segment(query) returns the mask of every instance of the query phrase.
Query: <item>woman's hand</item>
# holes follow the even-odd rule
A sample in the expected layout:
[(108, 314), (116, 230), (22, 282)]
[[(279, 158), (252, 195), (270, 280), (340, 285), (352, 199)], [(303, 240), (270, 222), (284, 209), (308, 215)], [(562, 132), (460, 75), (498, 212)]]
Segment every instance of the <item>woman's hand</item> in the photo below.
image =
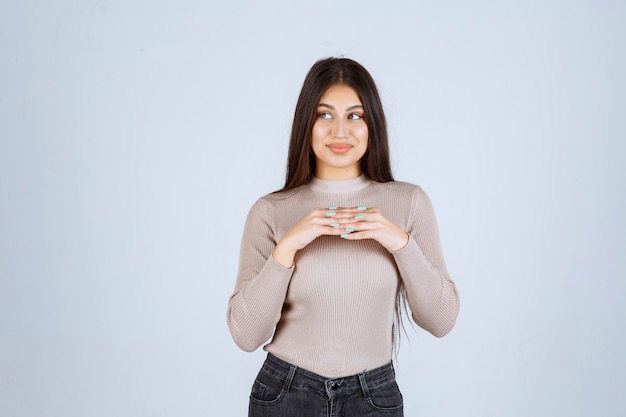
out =
[(372, 239), (377, 241), (390, 252), (396, 251), (403, 248), (408, 242), (408, 234), (375, 209), (360, 206), (355, 208), (319, 208), (314, 210), (289, 230), (278, 243), (273, 252), (274, 259), (287, 269), (293, 265), (295, 255), (298, 250), (302, 249), (318, 237), (324, 235), (334, 235), (349, 240)]
[(341, 227), (344, 231), (341, 237), (348, 240), (374, 239), (390, 252), (394, 252), (403, 248), (407, 245), (409, 238), (409, 234), (387, 218), (377, 209), (361, 207), (346, 209), (341, 209), (342, 213), (346, 215), (350, 220), (346, 222), (341, 222)]
[(330, 208), (317, 208), (311, 212), (304, 218), (290, 229), (287, 232), (278, 243), (273, 252), (273, 258), (286, 268), (292, 267), (296, 252), (305, 247), (319, 236), (326, 235), (334, 235), (339, 236), (344, 232), (340, 227), (341, 225), (338, 218), (338, 210), (335, 206)]

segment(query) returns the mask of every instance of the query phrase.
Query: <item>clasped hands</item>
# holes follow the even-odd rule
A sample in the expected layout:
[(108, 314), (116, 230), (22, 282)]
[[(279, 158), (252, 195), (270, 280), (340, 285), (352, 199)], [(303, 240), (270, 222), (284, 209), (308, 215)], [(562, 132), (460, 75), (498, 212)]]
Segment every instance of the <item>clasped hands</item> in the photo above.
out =
[(319, 236), (326, 235), (337, 236), (342, 239), (349, 240), (374, 239), (390, 252), (395, 252), (406, 246), (409, 238), (408, 234), (398, 226), (383, 215), (378, 209), (361, 206), (349, 208), (332, 206), (328, 208), (318, 208), (313, 210), (285, 234), (274, 249), (273, 256), (281, 265), (288, 268), (292, 266), (296, 251), (305, 247)]

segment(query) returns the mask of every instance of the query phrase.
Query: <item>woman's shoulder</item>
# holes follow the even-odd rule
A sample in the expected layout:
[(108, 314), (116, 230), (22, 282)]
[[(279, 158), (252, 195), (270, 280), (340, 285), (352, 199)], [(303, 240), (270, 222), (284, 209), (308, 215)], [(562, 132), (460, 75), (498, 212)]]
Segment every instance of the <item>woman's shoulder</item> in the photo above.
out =
[(430, 205), (430, 199), (428, 195), (420, 185), (404, 181), (391, 181), (384, 183), (374, 183), (376, 188), (373, 189), (374, 193), (385, 196), (386, 199), (392, 199), (398, 202), (404, 202), (407, 206), (416, 207), (420, 207), (426, 205)]
[(377, 189), (377, 191), (383, 191), (391, 193), (397, 193), (403, 195), (410, 195), (419, 194), (424, 192), (421, 186), (419, 185), (403, 181), (388, 181), (390, 182), (380, 183), (377, 182), (373, 183)]
[(269, 193), (257, 198), (257, 199), (252, 205), (249, 210), (248, 217), (253, 218), (265, 219), (265, 221), (273, 221), (273, 220), (277, 214), (298, 205), (298, 203), (302, 198), (302, 186), (294, 189), (283, 191), (277, 191)]
[(255, 205), (270, 206), (276, 206), (286, 202), (295, 199), (299, 198), (303, 191), (303, 186), (288, 190), (280, 190), (268, 193), (258, 198)]

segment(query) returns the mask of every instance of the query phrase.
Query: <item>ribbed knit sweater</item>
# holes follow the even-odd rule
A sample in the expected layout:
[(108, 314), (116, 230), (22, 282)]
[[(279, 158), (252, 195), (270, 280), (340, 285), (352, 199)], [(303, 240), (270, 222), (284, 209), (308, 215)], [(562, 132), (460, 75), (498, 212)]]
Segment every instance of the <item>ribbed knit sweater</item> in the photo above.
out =
[[(349, 180), (322, 180), (315, 178), (308, 184), (292, 190), (269, 194), (259, 199), (249, 211), (242, 239), (239, 270), (233, 295), (229, 298), (227, 320), (229, 329), (236, 344), (245, 351), (253, 351), (272, 338), (263, 349), (297, 366), (329, 378), (336, 378), (355, 374), (381, 366), (389, 362), (392, 356), (392, 331), (397, 291), (404, 284), (412, 317), (416, 324), (439, 338), (453, 329), (459, 310), (459, 298), (456, 288), (447, 271), (442, 253), (435, 215), (429, 198), (419, 186), (401, 182), (376, 183), (363, 176)], [(291, 268), (282, 267), (272, 256), (275, 247), (285, 233), (314, 209), (334, 206), (354, 207), (363, 206), (375, 208), (409, 234), (409, 241), (404, 248), (391, 253), (375, 240), (346, 240), (336, 236), (321, 236), (299, 251)]]

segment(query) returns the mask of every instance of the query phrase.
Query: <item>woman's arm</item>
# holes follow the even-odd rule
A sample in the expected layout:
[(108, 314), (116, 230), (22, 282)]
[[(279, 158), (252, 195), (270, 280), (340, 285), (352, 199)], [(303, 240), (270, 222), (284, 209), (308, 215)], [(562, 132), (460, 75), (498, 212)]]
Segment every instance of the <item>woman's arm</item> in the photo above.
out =
[(333, 227), (335, 220), (334, 213), (328, 209), (320, 208), (314, 209), (300, 221), (294, 225), (276, 242), (276, 226), (272, 223), (275, 216), (270, 213), (270, 204), (261, 199), (251, 209), (245, 225), (241, 248), (239, 271), (234, 293), (229, 300), (227, 322), (234, 340), (239, 347), (247, 351), (253, 351), (270, 338), (280, 318), (289, 283), (294, 269), (293, 261), (296, 253), (321, 235), (339, 235), (343, 232), (337, 227)]
[(348, 240), (375, 239), (394, 256), (404, 285), (414, 321), (421, 327), (438, 337), (442, 337), (453, 328), (459, 311), (459, 297), (455, 286), (448, 274), (441, 249), (437, 224), (433, 208), (429, 198), (420, 187), (414, 186), (411, 199), (411, 204), (407, 224), (400, 226), (394, 223), (376, 208), (367, 208), (363, 207), (343, 209), (338, 214), (337, 220), (345, 234), (341, 236)]
[(233, 339), (238, 346), (245, 351), (254, 351), (272, 336), (274, 329), (280, 318), (283, 305), (293, 270), (293, 266), (289, 268), (282, 267), (272, 256), (272, 252), (276, 246), (268, 202), (260, 200), (251, 208), (246, 221), (241, 244), (239, 269), (234, 292), (228, 301), (227, 323)]
[(441, 248), (437, 222), (431, 201), (421, 188), (417, 187), (413, 192), (412, 201), (412, 209), (408, 225), (409, 241), (405, 247), (392, 253), (396, 261), (406, 292), (413, 319), (418, 325), (437, 337), (442, 337), (451, 331), (455, 324), (459, 311), (460, 304), (458, 292), (448, 273)]

